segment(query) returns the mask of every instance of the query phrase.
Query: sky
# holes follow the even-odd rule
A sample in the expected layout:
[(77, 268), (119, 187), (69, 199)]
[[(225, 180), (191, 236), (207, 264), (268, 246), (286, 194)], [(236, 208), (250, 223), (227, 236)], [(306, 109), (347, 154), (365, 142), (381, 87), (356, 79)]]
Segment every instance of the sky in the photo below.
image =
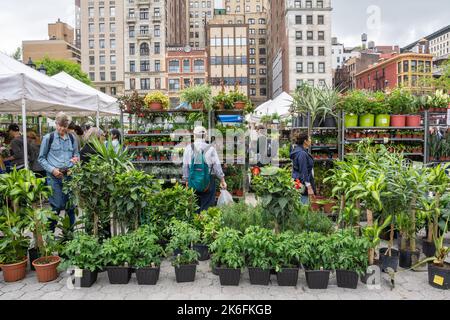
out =
[[(332, 0), (333, 11), (332, 30), (333, 36), (338, 37), (339, 42), (348, 47), (360, 45), (360, 38), (362, 33), (367, 33), (370, 41), (374, 41), (378, 45), (396, 45), (405, 46), (445, 26), (450, 24), (450, 0)], [(74, 0), (0, 0), (0, 51), (10, 54), (14, 52), (17, 47), (21, 46), (21, 40), (36, 40), (47, 39), (47, 24), (55, 21), (59, 18), (73, 26), (75, 21), (74, 14)]]

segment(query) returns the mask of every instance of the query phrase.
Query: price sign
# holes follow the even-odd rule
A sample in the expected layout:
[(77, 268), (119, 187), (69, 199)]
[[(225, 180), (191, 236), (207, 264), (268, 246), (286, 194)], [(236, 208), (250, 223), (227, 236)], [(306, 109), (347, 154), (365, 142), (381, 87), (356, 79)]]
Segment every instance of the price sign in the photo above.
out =
[(389, 138), (385, 137), (384, 138), (384, 144), (387, 144), (389, 142)]
[(74, 277), (75, 275), (75, 277), (79, 277), (79, 278), (83, 277), (83, 269), (75, 269)]
[(171, 183), (174, 184), (176, 183), (176, 179), (171, 179)]
[(435, 275), (433, 280), (433, 284), (434, 283), (438, 285), (443, 286), (444, 282), (444, 278), (440, 276), (436, 275)]

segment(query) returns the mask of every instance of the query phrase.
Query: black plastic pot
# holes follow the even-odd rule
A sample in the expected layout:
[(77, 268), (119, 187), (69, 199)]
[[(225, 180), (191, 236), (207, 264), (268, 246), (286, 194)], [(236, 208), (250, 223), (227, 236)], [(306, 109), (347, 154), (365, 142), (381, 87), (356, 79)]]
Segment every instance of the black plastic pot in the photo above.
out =
[(326, 116), (325, 119), (322, 124), (323, 127), (329, 127), (333, 128), (337, 127), (337, 125), (336, 118), (332, 116), (328, 115), (330, 116)]
[(145, 267), (147, 268), (137, 268), (136, 271), (136, 275), (137, 281), (139, 285), (156, 285), (157, 282), (159, 278), (160, 271), (160, 267), (154, 267), (156, 268), (149, 267)]
[(208, 250), (208, 246), (203, 244), (195, 244), (193, 247), (193, 249), (199, 253), (200, 255), (198, 260), (201, 261), (205, 261), (209, 259), (210, 257), (209, 251)]
[(182, 250), (180, 249), (175, 249), (173, 254), (175, 255), (173, 256), (177, 256), (178, 254), (182, 254)]
[(175, 270), (176, 280), (178, 283), (189, 282), (195, 282), (196, 270), (197, 265), (196, 264), (192, 264), (190, 265), (182, 265), (178, 267), (175, 267)]
[[(420, 255), (420, 251), (418, 250), (417, 250), (414, 252), (412, 252), (408, 250), (400, 250), (399, 261), (399, 266), (403, 268), (409, 268), (415, 263), (419, 260)], [(414, 255), (414, 260), (413, 258)]]
[(328, 270), (305, 270), (306, 281), (309, 288), (312, 289), (327, 289), (329, 281), (330, 271)]
[(323, 117), (318, 117), (314, 120), (313, 125), (313, 127), (321, 127), (323, 123), (322, 118)]
[(129, 267), (115, 267), (110, 266), (106, 267), (110, 284), (128, 284), (132, 274), (132, 269)]
[(444, 267), (440, 267), (435, 265), (429, 262), (428, 267), (428, 277), (429, 283), (432, 287), (440, 289), (446, 290), (450, 289), (450, 264), (445, 262)]
[(219, 275), (220, 283), (223, 286), (238, 286), (240, 281), (241, 273), (241, 269), (228, 268), (224, 268), (218, 267), (217, 270)]
[(94, 271), (92, 272), (89, 270), (83, 270), (83, 275), (80, 282), (80, 287), (84, 288), (88, 288), (90, 287), (97, 281), (98, 271)]
[(30, 264), (30, 268), (33, 272), (35, 269), (33, 265), (32, 266), (32, 261), (36, 260), (36, 259), (40, 258), (40, 255), (38, 249), (34, 248), (32, 248), (28, 250)]
[(425, 240), (423, 240), (422, 245), (422, 250), (425, 256), (427, 257), (431, 257), (435, 256), (436, 250), (436, 248), (434, 242), (429, 242)]
[(269, 285), (270, 279), (270, 271), (269, 269), (265, 270), (260, 268), (250, 268), (249, 266), (248, 271), (249, 269), (250, 283), (253, 285), (265, 285), (265, 286)]
[(279, 286), (296, 286), (298, 281), (298, 275), (299, 269), (297, 268), (282, 268), (280, 272), (277, 273), (277, 281)]
[(210, 265), (212, 273), (213, 274), (217, 276), (219, 275), (216, 267), (212, 262), (213, 261), (211, 261)]
[(336, 270), (336, 272), (337, 286), (342, 288), (357, 289), (357, 287), (359, 279), (358, 273), (354, 271), (342, 270)]
[(395, 249), (391, 249), (391, 256), (384, 254), (387, 252), (388, 248), (381, 248), (379, 251), (380, 264), (380, 268), (381, 268), (383, 272), (386, 272), (387, 268), (391, 268), (396, 272), (398, 267), (399, 261), (399, 254), (398, 250)]

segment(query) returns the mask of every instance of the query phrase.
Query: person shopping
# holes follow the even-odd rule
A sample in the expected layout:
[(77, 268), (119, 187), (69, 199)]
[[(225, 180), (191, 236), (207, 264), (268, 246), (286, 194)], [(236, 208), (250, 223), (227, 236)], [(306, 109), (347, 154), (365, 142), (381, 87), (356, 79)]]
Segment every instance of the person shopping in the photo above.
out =
[(301, 195), (301, 200), (303, 204), (308, 204), (309, 196), (315, 196), (315, 185), (313, 173), (314, 164), (314, 160), (307, 150), (308, 150), (311, 145), (311, 139), (309, 135), (305, 133), (295, 133), (293, 137), (293, 147), (290, 154), (290, 159), (292, 160), (293, 168), (293, 176), (292, 176), (294, 180), (299, 180), (302, 184), (306, 186), (305, 193)]
[(8, 134), (11, 139), (10, 146), (10, 156), (2, 160), (6, 161), (10, 161), (12, 167), (14, 167), (18, 170), (25, 168), (24, 149), (23, 138), (19, 128), (18, 124), (10, 124), (8, 128)]

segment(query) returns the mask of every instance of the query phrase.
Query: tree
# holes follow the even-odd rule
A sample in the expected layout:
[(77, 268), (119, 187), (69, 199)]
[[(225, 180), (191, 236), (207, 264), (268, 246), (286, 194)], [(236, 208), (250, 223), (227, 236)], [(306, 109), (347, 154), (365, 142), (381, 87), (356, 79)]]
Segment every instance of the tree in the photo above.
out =
[(11, 56), (11, 57), (18, 61), (21, 61), (22, 59), (22, 49), (19, 47), (18, 46), (16, 50)]
[(76, 79), (88, 85), (93, 85), (87, 74), (82, 71), (80, 65), (74, 62), (63, 60), (50, 59), (49, 57), (45, 57), (45, 58), (34, 63), (39, 67), (42, 63), (47, 70), (47, 76), (52, 76), (59, 73), (63, 71), (70, 75)]

